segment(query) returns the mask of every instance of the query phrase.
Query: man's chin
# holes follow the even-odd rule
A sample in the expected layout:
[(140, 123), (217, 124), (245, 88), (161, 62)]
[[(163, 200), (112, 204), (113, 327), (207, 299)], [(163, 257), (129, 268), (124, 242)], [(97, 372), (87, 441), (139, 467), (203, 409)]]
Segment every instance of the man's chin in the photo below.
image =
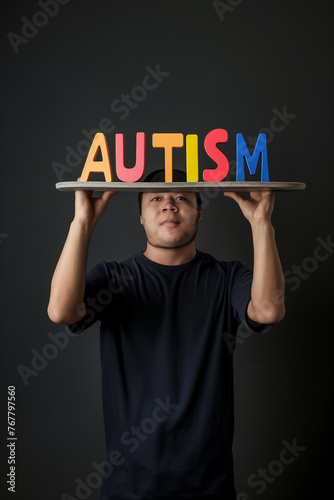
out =
[(167, 240), (156, 242), (148, 241), (148, 242), (152, 247), (159, 248), (169, 249), (170, 250), (183, 248), (189, 246), (194, 240), (196, 235), (194, 235), (191, 239), (185, 240)]
[(172, 233), (161, 235), (156, 239), (152, 239), (146, 232), (144, 227), (145, 234), (148, 244), (156, 248), (163, 248), (172, 250), (173, 249), (177, 249), (185, 247), (191, 244), (195, 239), (197, 232), (197, 225), (192, 235), (188, 234), (188, 235), (183, 234), (181, 237), (175, 234), (173, 238)]

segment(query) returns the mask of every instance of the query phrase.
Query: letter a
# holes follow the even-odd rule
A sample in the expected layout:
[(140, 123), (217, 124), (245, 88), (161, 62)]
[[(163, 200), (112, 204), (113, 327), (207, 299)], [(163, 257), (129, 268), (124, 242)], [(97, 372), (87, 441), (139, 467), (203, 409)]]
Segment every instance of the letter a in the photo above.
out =
[[(106, 182), (112, 182), (112, 176), (110, 160), (108, 147), (105, 135), (99, 132), (95, 134), (92, 144), (88, 153), (84, 167), (81, 176), (80, 181), (85, 182), (87, 181), (91, 173), (103, 173), (105, 178)], [(95, 161), (100, 148), (101, 151), (102, 159), (101, 161)]]

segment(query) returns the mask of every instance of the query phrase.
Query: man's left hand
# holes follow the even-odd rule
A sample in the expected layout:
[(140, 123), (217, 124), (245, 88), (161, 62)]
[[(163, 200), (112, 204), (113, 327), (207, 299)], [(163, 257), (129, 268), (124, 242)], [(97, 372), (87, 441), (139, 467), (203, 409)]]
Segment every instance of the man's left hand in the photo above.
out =
[(243, 214), (248, 221), (252, 224), (266, 223), (271, 221), (271, 215), (273, 211), (275, 196), (275, 192), (271, 190), (263, 190), (259, 191), (254, 191), (250, 192), (250, 197), (251, 198), (247, 199), (238, 192), (224, 192), (224, 196), (229, 197), (235, 200), (238, 204)]

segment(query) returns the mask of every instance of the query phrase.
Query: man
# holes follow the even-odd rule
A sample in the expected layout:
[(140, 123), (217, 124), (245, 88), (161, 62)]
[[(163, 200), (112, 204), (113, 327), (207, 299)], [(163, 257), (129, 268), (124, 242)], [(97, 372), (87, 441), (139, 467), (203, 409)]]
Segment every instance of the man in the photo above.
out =
[[(147, 238), (146, 250), (122, 262), (100, 262), (86, 274), (86, 259), (90, 239), (95, 225), (105, 209), (112, 193), (105, 192), (100, 199), (95, 199), (87, 192), (77, 190), (75, 198), (75, 216), (53, 277), (48, 312), (52, 322), (70, 324), (72, 331), (79, 333), (97, 320), (101, 320), (101, 354), (104, 415), (109, 468), (105, 465), (99, 499), (192, 499), (235, 499), (232, 450), (233, 428), (233, 374), (231, 346), (226, 341), (226, 334), (235, 335), (240, 322), (253, 331), (264, 333), (284, 317), (284, 279), (270, 219), (274, 203), (274, 193), (270, 191), (252, 192), (249, 200), (237, 193), (224, 193), (236, 201), (251, 225), (254, 248), (254, 265), (253, 274), (238, 262), (219, 262), (211, 256), (195, 249), (195, 239), (198, 223), (202, 217), (202, 209), (199, 195), (194, 193), (139, 193), (140, 219)], [(149, 175), (149, 181), (163, 181), (163, 170)], [(174, 181), (185, 180), (184, 172), (174, 171)]]

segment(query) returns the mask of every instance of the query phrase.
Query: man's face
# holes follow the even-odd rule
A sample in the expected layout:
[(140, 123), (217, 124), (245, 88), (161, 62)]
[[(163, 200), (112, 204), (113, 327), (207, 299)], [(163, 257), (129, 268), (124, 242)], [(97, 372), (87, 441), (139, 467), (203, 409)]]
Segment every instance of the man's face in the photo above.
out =
[(198, 210), (196, 197), (195, 193), (180, 193), (164, 192), (162, 193), (143, 193), (142, 198), (142, 213), (140, 220), (145, 232), (148, 243), (154, 247), (163, 248), (180, 248), (192, 242), (196, 236), (198, 221), (201, 219), (202, 211)]

